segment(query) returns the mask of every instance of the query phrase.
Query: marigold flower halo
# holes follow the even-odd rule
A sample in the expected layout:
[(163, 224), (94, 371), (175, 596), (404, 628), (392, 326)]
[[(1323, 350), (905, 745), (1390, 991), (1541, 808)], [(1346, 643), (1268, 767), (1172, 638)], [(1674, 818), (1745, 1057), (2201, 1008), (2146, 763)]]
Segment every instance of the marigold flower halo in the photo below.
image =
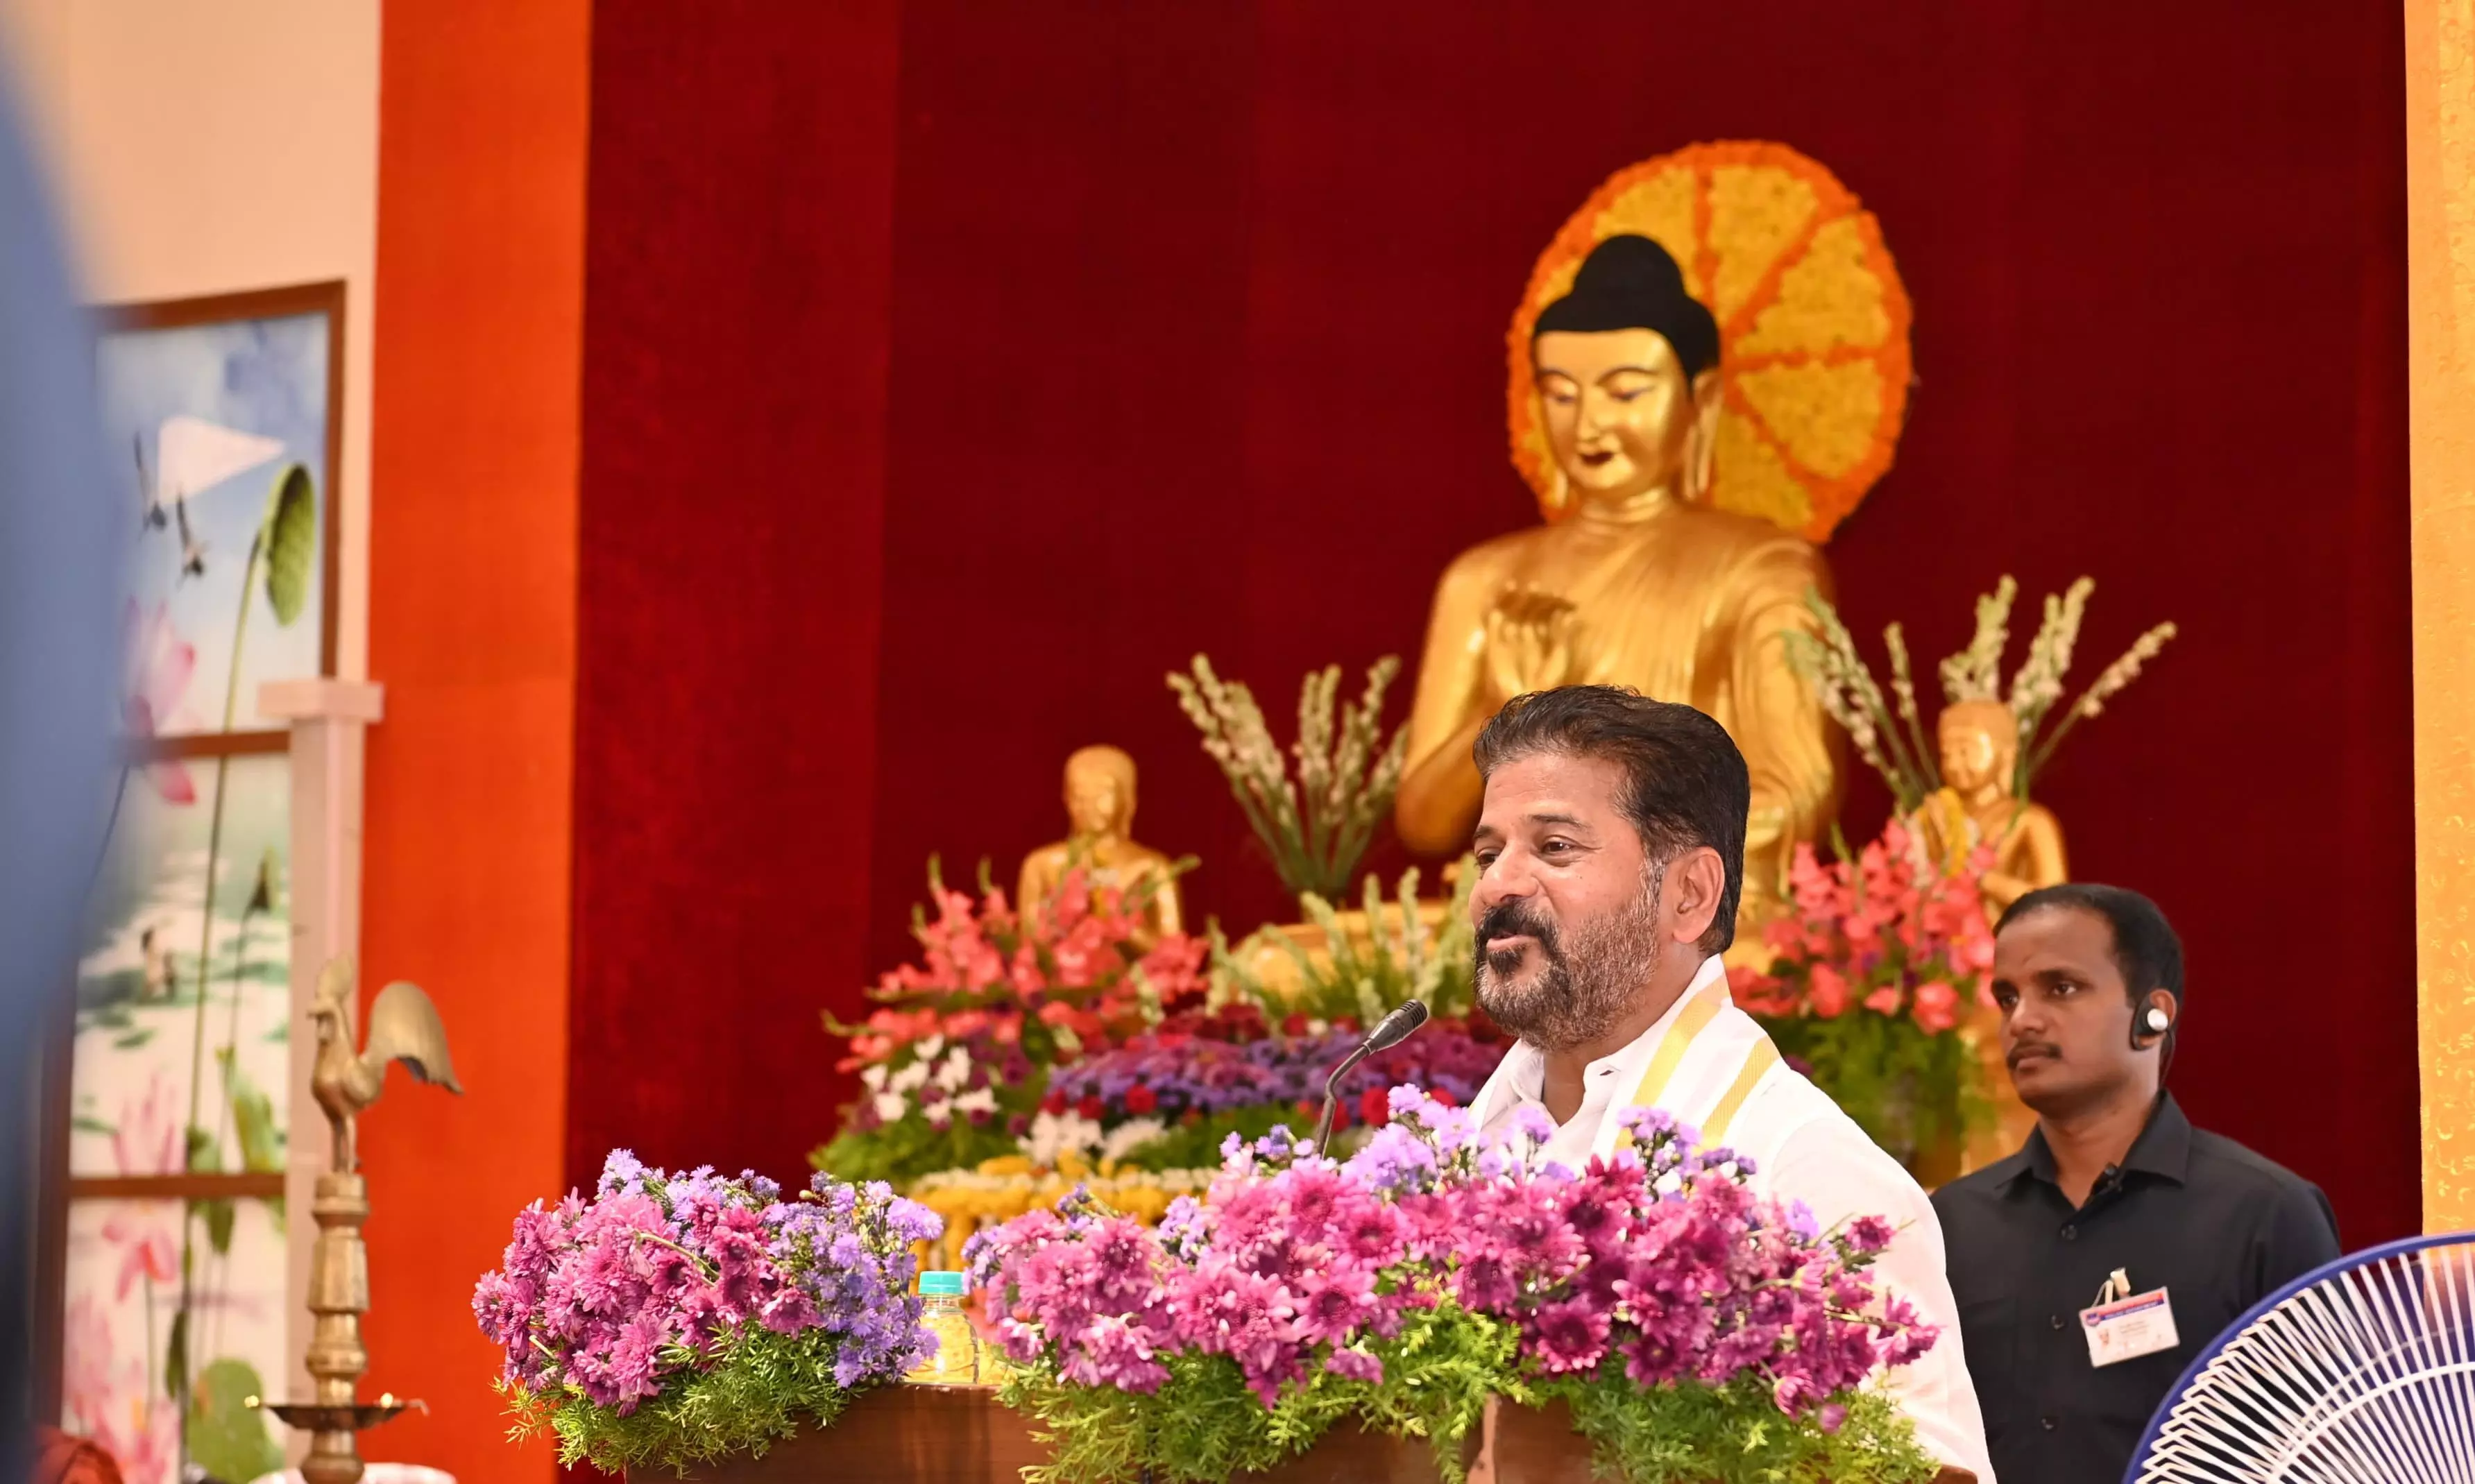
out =
[(817, 1177), (797, 1200), (784, 1201), (776, 1183), (750, 1173), (723, 1180), (705, 1167), (679, 1176), (646, 1167), (624, 1149), (608, 1156), (593, 1198), (533, 1204), (518, 1215), (501, 1265), (478, 1280), (472, 1303), (484, 1334), (504, 1352), (499, 1387), (509, 1399), (517, 1435), (554, 1430), (563, 1465), (586, 1460), (606, 1472), (649, 1466), (676, 1469), (739, 1453), (758, 1453), (802, 1425), (828, 1425), (859, 1390), (897, 1379), (935, 1352), (936, 1337), (921, 1325), (922, 1302), (911, 1294), (914, 1244), (935, 1240), (943, 1227), (934, 1213), (878, 1184), (858, 1187)]
[(1283, 1130), (1251, 1144), (1232, 1137), (1207, 1196), (1178, 1200), (1156, 1230), (1079, 1198), (976, 1237), (968, 1252), (1013, 1371), (1004, 1396), (1058, 1442), (1044, 1480), (1207, 1480), (1276, 1465), (1340, 1422), (1432, 1441), (1442, 1474), (1458, 1479), (1461, 1446), (1493, 1395), (1518, 1405), (1564, 1399), (1608, 1472), (1643, 1483), (1816, 1476), (1847, 1481), (1923, 1480), (1934, 1472), (1908, 1425), (1869, 1378), (1918, 1357), (1937, 1339), (1904, 1298), (1880, 1288), (1866, 1270), (1893, 1237), (1887, 1223), (1870, 1216), (1823, 1232), (1803, 1209), (1756, 1195), (1750, 1164), (1651, 1109), (1625, 1114), (1633, 1142), (1576, 1174), (1535, 1156), (1551, 1131), (1536, 1119), (1504, 1141), (1483, 1136), (1467, 1111), (1403, 1085), (1388, 1093), (1388, 1122), (1345, 1163), (1322, 1156)]
[(1724, 396), (1706, 499), (1718, 508), (1767, 519), (1818, 544), (1826, 541), (1891, 465), (1904, 420), (1911, 371), (1911, 305), (1876, 220), (1826, 167), (1781, 142), (1722, 141), (1697, 144), (1626, 167), (1610, 176), (1563, 225), (1533, 268), (1509, 328), (1507, 410), (1512, 460), (1552, 522), (1570, 514), (1571, 504), (1541, 423), (1532, 370), (1532, 328), (1543, 307), (1567, 292), (1583, 257), (1606, 237), (1632, 232), (1657, 240), (1678, 260), (1689, 291), (1712, 311), (1719, 324)]

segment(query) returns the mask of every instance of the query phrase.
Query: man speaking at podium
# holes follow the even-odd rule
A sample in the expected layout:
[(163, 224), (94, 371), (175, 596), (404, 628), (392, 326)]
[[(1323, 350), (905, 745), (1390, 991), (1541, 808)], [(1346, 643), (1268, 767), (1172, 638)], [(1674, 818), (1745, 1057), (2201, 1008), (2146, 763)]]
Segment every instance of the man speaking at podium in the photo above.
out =
[(1754, 1020), (1731, 1005), (1721, 956), (1734, 938), (1750, 798), (1748, 766), (1726, 731), (1703, 712), (1606, 686), (1574, 686), (1514, 697), (1482, 729), (1473, 751), (1485, 790), (1474, 845), (1480, 875), (1473, 896), (1479, 1002), (1518, 1042), (1482, 1091), (1473, 1110), (1482, 1128), (1503, 1133), (1526, 1107), (1539, 1107), (1558, 1126), (1543, 1156), (1576, 1170), (1614, 1149), (1623, 1108), (1654, 1106), (1753, 1162), (1752, 1184), (1767, 1196), (1803, 1203), (1825, 1228), (1859, 1215), (1884, 1216), (1899, 1232), (1876, 1268), (1941, 1334), (1925, 1356), (1891, 1376), (1892, 1392), (1931, 1455), (1992, 1481), (1977, 1399), (1967, 1371), (1937, 1219), (1923, 1190), (1819, 1089), (1787, 1066)]

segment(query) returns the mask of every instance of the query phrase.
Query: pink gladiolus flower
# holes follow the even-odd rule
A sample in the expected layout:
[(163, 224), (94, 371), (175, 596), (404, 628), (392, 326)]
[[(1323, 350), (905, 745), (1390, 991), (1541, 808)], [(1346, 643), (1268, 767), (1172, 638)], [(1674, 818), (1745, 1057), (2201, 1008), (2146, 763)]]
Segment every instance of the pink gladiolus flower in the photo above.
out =
[(1884, 985), (1867, 996), (1863, 1002), (1866, 1008), (1881, 1014), (1888, 1015), (1899, 1013), (1902, 997), (1899, 985)]
[(1952, 1029), (1958, 1022), (1959, 996), (1953, 987), (1946, 981), (1934, 980), (1919, 986), (1915, 993), (1913, 1011), (1914, 1017), (1921, 1027), (1930, 1033), (1939, 1034)]
[(1816, 962), (1810, 966), (1807, 997), (1814, 1013), (1825, 1018), (1835, 1018), (1846, 1011), (1849, 999), (1849, 985), (1839, 971), (1827, 963)]

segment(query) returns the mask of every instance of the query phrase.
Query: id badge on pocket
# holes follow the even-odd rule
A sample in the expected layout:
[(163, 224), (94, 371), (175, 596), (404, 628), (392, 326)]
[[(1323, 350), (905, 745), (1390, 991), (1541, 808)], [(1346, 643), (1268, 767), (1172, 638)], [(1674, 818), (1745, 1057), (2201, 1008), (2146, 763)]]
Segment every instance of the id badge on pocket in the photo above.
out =
[(2099, 1368), (2175, 1348), (2180, 1344), (2167, 1289), (2161, 1288), (2086, 1308), (2079, 1313), (2093, 1367)]

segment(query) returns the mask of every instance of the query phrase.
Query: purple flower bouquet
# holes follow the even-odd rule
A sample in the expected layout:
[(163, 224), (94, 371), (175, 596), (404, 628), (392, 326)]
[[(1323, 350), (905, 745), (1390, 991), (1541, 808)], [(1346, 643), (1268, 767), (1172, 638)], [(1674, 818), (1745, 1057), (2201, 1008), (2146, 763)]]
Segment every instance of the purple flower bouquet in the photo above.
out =
[(922, 1302), (908, 1292), (915, 1271), (912, 1244), (940, 1234), (941, 1219), (881, 1184), (856, 1187), (817, 1177), (797, 1200), (784, 1201), (775, 1182), (748, 1173), (728, 1180), (703, 1169), (673, 1177), (617, 1150), (606, 1160), (595, 1197), (520, 1212), (501, 1267), (480, 1278), (473, 1302), (483, 1332), (505, 1352), (500, 1387), (509, 1397), (519, 1434), (554, 1429), (563, 1464), (585, 1460), (607, 1472), (650, 1465), (674, 1468), (764, 1448), (807, 1422), (827, 1425), (859, 1390), (897, 1379), (935, 1351), (935, 1337), (921, 1325)]
[(1892, 1235), (1879, 1219), (1824, 1233), (1803, 1211), (1754, 1195), (1746, 1163), (1652, 1112), (1633, 1115), (1633, 1143), (1575, 1175), (1532, 1155), (1550, 1130), (1531, 1127), (1501, 1145), (1480, 1136), (1464, 1112), (1405, 1086), (1390, 1092), (1388, 1123), (1344, 1164), (1321, 1157), (1284, 1131), (1248, 1146), (1233, 1138), (1206, 1201), (1181, 1200), (1157, 1230), (1075, 1200), (976, 1237), (969, 1254), (1015, 1371), (1005, 1398), (1059, 1440), (1049, 1479), (1205, 1481), (1277, 1465), (1338, 1422), (1431, 1440), (1448, 1479), (1491, 1394), (1519, 1405), (1564, 1399), (1608, 1473), (1641, 1484), (1828, 1479), (1837, 1484), (1908, 1484), (1935, 1473), (1908, 1424), (1868, 1377), (1916, 1359), (1936, 1338), (1904, 1300), (1881, 1290), (1865, 1271)]

